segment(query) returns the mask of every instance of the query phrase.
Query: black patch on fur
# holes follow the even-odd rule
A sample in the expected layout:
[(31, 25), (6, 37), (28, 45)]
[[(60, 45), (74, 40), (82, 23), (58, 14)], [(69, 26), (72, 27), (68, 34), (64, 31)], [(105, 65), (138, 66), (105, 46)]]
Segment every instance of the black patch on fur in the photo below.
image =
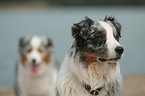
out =
[(120, 23), (116, 22), (115, 18), (114, 17), (110, 17), (106, 16), (104, 20), (105, 21), (110, 21), (113, 25), (115, 28), (117, 32), (117, 36), (116, 34), (115, 38), (118, 42), (120, 37), (121, 39), (121, 27), (122, 27)]
[(88, 38), (90, 29), (92, 27), (90, 27), (94, 22), (94, 21), (87, 17), (86, 16), (85, 20), (83, 20), (80, 22), (73, 25), (72, 30), (72, 35), (75, 39), (78, 47), (80, 47), (84, 46), (87, 42), (86, 42)]
[(45, 46), (48, 47), (54, 46), (53, 41), (49, 38), (47, 38), (47, 44), (46, 42)]
[(93, 28), (92, 25), (95, 24), (94, 21), (87, 17), (86, 16), (85, 20), (83, 20), (80, 22), (73, 25), (72, 30), (72, 35), (75, 40), (75, 47), (78, 47), (76, 48), (80, 50), (78, 51), (82, 51), (84, 47), (85, 49), (86, 45), (88, 45), (86, 50), (89, 51), (97, 51), (95, 50), (103, 45), (105, 45), (106, 39), (106, 35), (102, 32), (103, 31), (96, 28)]
[(32, 37), (25, 36), (23, 38), (22, 36), (19, 40), (19, 52), (22, 52), (25, 48), (26, 47), (29, 45), (31, 38)]
[(48, 49), (53, 48), (54, 48), (53, 40), (51, 38), (45, 37), (41, 37), (41, 47), (43, 48), (43, 52), (49, 52), (50, 55), (53, 51)]
[(53, 40), (47, 37), (41, 37), (41, 45), (46, 49), (50, 48), (48, 47), (53, 47), (54, 46), (53, 41)]
[(88, 49), (89, 47), (92, 51), (96, 51), (96, 49), (100, 49), (100, 47), (103, 47), (105, 45), (106, 41), (106, 35), (101, 31), (96, 28), (89, 38), (88, 39), (88, 46), (89, 44)]

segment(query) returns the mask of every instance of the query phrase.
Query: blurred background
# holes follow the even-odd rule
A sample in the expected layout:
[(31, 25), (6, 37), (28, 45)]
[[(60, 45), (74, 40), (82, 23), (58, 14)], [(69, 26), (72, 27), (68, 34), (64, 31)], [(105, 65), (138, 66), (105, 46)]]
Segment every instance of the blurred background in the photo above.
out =
[(95, 20), (99, 19), (103, 20), (106, 15), (110, 16), (114, 16), (122, 25), (122, 38), (120, 41), (121, 44), (125, 49), (124, 55), (121, 61), (120, 60), (121, 72), (124, 77), (124, 87), (122, 92), (122, 96), (145, 96), (145, 42), (145, 0), (0, 0), (0, 96), (15, 96), (13, 92), (14, 75), (15, 63), (18, 57), (18, 41), (20, 37), (27, 35), (34, 35), (47, 36), (53, 39), (55, 43), (55, 47), (56, 53), (60, 63), (60, 65), (64, 58), (66, 53), (70, 49), (73, 40), (71, 36), (71, 26), (75, 23), (80, 22), (86, 16), (90, 17), (90, 18)]

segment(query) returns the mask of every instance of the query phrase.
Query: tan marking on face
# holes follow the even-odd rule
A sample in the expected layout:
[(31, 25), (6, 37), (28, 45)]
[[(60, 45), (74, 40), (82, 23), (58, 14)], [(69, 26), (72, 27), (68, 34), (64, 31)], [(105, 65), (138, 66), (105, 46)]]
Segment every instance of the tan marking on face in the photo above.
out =
[(96, 53), (87, 53), (84, 58), (84, 61), (87, 66), (87, 67), (94, 62), (98, 61), (97, 60), (96, 57)]
[(107, 35), (107, 31), (105, 30), (101, 31), (106, 35)]
[(44, 63), (48, 65), (50, 60), (50, 54), (48, 53), (43, 53), (42, 55), (42, 59)]
[(27, 54), (26, 53), (22, 53), (21, 56), (21, 60), (23, 64), (24, 65), (25, 65), (27, 58)]
[(107, 49), (108, 48), (104, 48), (99, 50), (95, 51), (97, 52), (88, 53), (90, 52), (85, 52), (84, 55), (85, 55), (83, 61), (84, 59), (84, 61), (87, 66), (87, 67), (92, 64), (95, 63), (100, 62), (96, 59), (99, 57), (107, 57), (107, 53), (106, 55), (107, 51), (106, 53)]

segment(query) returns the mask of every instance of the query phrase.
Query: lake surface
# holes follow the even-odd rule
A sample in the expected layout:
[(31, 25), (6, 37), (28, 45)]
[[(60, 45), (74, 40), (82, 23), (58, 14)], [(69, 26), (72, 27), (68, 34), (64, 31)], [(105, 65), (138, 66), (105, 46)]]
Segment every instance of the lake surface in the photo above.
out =
[(24, 8), (18, 8), (20, 9), (12, 8), (1, 8), (0, 11), (0, 86), (8, 86), (12, 87), (13, 86), (14, 78), (14, 67), (16, 60), (18, 56), (18, 40), (21, 36), (30, 35), (42, 35), (50, 37), (54, 40), (55, 44), (56, 53), (60, 63), (61, 62), (62, 62), (66, 53), (70, 48), (73, 40), (71, 36), (71, 26), (75, 23), (80, 22), (86, 16), (87, 16), (93, 19), (104, 19), (105, 15), (108, 15), (115, 16), (118, 22), (119, 21), (122, 25), (122, 38), (120, 42), (125, 49), (124, 55), (121, 61), (120, 60), (121, 71), (123, 75), (144, 74), (145, 74), (145, 19), (145, 7), (139, 7), (141, 8), (135, 7), (65, 7), (51, 8), (47, 7), (49, 8)]

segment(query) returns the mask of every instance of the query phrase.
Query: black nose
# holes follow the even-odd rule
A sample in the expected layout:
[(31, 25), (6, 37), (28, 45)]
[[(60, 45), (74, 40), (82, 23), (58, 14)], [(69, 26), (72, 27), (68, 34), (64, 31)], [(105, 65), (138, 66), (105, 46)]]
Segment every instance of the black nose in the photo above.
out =
[(120, 55), (123, 53), (124, 49), (123, 47), (119, 46), (115, 48), (116, 53)]
[(36, 60), (34, 59), (32, 59), (32, 63), (36, 63)]

